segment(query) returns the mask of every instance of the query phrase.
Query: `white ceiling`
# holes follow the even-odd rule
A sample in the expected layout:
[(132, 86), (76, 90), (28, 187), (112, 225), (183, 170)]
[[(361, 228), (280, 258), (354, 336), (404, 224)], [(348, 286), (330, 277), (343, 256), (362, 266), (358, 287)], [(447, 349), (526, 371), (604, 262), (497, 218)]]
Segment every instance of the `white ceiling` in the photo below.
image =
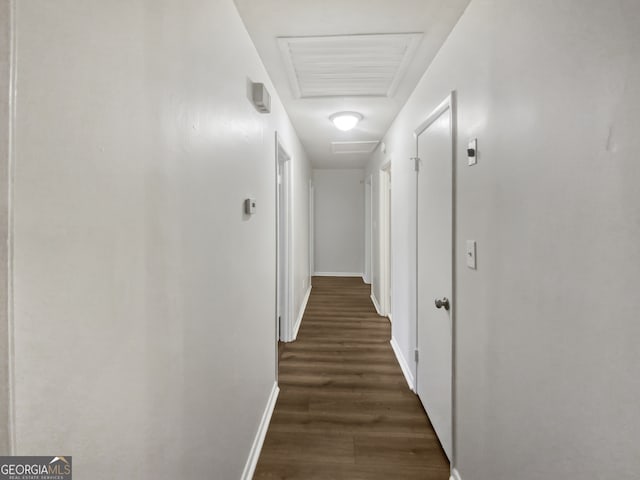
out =
[[(352, 147), (371, 145), (381, 139), (468, 4), (468, 0), (235, 0), (239, 12), (315, 168), (361, 168), (370, 157), (369, 148), (350, 148), (346, 142), (353, 143)], [(347, 132), (338, 131), (328, 119), (333, 113), (346, 110), (360, 112), (364, 118), (354, 130)], [(316, 37), (302, 39), (289, 37)], [(418, 34), (414, 35), (392, 35), (388, 34)]]

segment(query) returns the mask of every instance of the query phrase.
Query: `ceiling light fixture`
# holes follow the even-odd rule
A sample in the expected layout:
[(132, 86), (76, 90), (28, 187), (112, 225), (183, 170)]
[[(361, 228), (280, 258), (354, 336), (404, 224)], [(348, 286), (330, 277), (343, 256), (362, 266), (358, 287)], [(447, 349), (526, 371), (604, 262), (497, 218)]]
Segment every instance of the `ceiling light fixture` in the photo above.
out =
[(334, 123), (335, 127), (342, 131), (348, 131), (353, 129), (363, 117), (360, 113), (354, 112), (339, 112), (330, 116), (330, 120)]

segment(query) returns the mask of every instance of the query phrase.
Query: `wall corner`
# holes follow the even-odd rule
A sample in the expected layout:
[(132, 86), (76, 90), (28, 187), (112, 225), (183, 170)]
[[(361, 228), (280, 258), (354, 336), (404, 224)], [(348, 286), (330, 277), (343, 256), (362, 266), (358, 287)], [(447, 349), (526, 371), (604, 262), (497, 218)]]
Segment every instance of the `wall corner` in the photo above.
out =
[(0, 359), (0, 455), (8, 455), (13, 453), (12, 440), (11, 362), (12, 364), (10, 285), (11, 267), (11, 209), (12, 143), (13, 93), (14, 57), (13, 53), (14, 45), (14, 0), (0, 0), (0, 169), (0, 236), (4, 239), (0, 243), (0, 352), (2, 352)]

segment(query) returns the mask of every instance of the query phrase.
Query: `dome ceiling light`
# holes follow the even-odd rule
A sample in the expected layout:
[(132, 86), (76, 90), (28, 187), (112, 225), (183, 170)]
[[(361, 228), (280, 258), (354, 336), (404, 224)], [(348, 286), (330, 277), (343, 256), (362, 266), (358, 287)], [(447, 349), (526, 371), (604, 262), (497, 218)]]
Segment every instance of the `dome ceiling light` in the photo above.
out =
[(332, 121), (336, 128), (342, 131), (348, 131), (353, 129), (363, 117), (360, 113), (354, 112), (339, 112), (330, 116), (330, 120)]

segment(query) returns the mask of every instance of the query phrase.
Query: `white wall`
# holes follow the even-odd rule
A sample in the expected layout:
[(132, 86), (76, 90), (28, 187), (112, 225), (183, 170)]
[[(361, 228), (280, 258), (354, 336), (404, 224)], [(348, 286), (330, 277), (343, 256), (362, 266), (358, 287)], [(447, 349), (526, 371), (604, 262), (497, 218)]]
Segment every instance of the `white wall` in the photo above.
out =
[(0, 293), (0, 455), (9, 455), (10, 451), (9, 430), (9, 355), (8, 294), (7, 288), (8, 268), (8, 187), (9, 155), (9, 133), (10, 103), (9, 99), (10, 87), (10, 69), (11, 7), (9, 0), (0, 0), (0, 240)]
[(293, 257), (293, 296), (294, 302), (293, 321), (296, 321), (305, 305), (304, 303), (307, 291), (311, 287), (310, 257), (310, 211), (309, 200), (310, 180), (312, 176), (311, 165), (297, 139), (288, 142), (294, 144), (296, 157), (292, 158), (292, 168), (293, 190), (292, 200), (293, 210), (293, 223), (292, 227), (293, 245), (292, 253)]
[(364, 190), (363, 169), (350, 169), (330, 170), (313, 170), (315, 193), (315, 272), (321, 274), (350, 274), (362, 276), (364, 264)]
[[(415, 154), (414, 128), (455, 88), (458, 97), (457, 252), (455, 423), (455, 463), (463, 480), (636, 479), (639, 471), (640, 416), (636, 415), (640, 384), (637, 368), (640, 363), (640, 300), (637, 293), (640, 282), (640, 188), (640, 165), (635, 158), (640, 146), (637, 130), (640, 105), (640, 4), (634, 1), (473, 0), (385, 138), (389, 154), (377, 153), (367, 170), (374, 173), (387, 158), (392, 158), (393, 192), (393, 333), (408, 360), (415, 343), (415, 175), (410, 157)], [(466, 239), (478, 241), (478, 271), (467, 270), (463, 257)], [(471, 137), (478, 137), (479, 164), (466, 167), (466, 144)]]
[[(24, 456), (60, 452), (73, 455), (77, 478), (240, 478), (275, 378), (275, 129), (293, 159), (298, 203), (305, 203), (310, 166), (231, 0), (133, 0), (128, 2), (24, 0), (17, 3), (18, 60), (14, 214), (15, 360), (16, 453)], [(272, 115), (259, 115), (246, 98), (247, 78), (266, 83), (272, 97)], [(304, 232), (293, 249), (301, 265), (296, 278), (308, 276)], [(255, 216), (243, 215), (243, 200), (249, 196), (259, 201)], [(303, 204), (294, 216), (298, 224), (306, 223)]]

